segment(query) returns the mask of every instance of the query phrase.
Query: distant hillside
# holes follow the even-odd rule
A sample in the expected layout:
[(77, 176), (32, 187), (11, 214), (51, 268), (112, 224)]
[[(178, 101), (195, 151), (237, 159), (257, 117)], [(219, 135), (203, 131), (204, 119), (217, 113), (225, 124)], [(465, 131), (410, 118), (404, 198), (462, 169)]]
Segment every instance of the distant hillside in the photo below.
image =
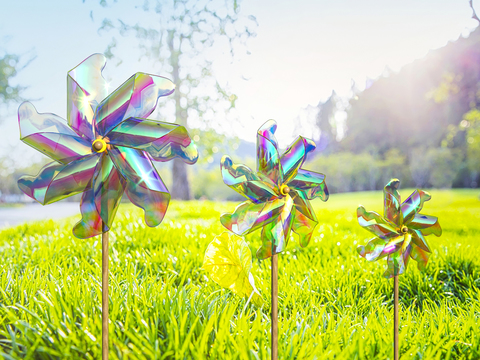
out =
[(461, 37), (457, 40), (449, 43), (442, 48), (432, 51), (424, 58), (407, 65), (398, 72), (378, 79), (372, 83), (370, 87), (358, 94), (357, 98), (350, 100), (347, 123), (347, 133), (342, 143), (342, 149), (357, 152), (367, 149), (382, 154), (395, 147), (408, 155), (413, 147), (421, 146), (438, 147), (445, 136), (449, 125), (456, 125), (462, 120), (462, 116), (472, 108), (479, 106), (480, 84), (480, 28), (478, 28), (466, 38)]

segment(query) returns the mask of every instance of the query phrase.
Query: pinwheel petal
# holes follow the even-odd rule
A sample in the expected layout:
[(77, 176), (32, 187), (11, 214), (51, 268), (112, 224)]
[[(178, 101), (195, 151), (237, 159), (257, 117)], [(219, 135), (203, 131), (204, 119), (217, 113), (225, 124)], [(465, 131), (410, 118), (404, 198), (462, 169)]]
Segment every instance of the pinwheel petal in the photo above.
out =
[(167, 161), (179, 156), (186, 163), (192, 164), (196, 162), (198, 158), (198, 152), (185, 127), (175, 124), (137, 118), (129, 118), (119, 124), (107, 134), (111, 144), (134, 148), (148, 152), (155, 161)]
[(366, 258), (369, 261), (375, 261), (393, 253), (397, 252), (401, 249), (404, 242), (404, 235), (400, 235), (393, 238), (388, 241), (384, 239), (378, 238), (371, 239), (366, 246), (361, 246), (357, 247), (357, 251), (361, 256)]
[(430, 253), (425, 251), (419, 247), (417, 246), (413, 246), (411, 251), (410, 256), (413, 260), (417, 261), (417, 266), (420, 271), (421, 271), (425, 270), (430, 254)]
[(310, 241), (314, 230), (318, 222), (317, 218), (313, 209), (306, 195), (303, 191), (291, 191), (292, 197), (294, 202), (295, 210), (294, 218), (293, 222), (292, 229), (295, 233), (299, 235), (299, 243), (302, 247), (306, 247)]
[(413, 230), (413, 229), (409, 231), (411, 231), (412, 239), (413, 244), (421, 248), (422, 250), (430, 253), (431, 251), (421, 231), (419, 230)]
[(166, 96), (173, 93), (175, 86), (171, 81), (163, 77), (141, 73), (136, 73), (98, 105), (95, 117), (96, 121), (96, 125), (100, 135), (104, 136), (123, 121), (132, 118), (146, 118), (154, 111), (159, 97)]
[(67, 79), (67, 117), (69, 125), (76, 131), (92, 141), (95, 139), (95, 131), (93, 122), (95, 110), (98, 105), (107, 95), (107, 90), (106, 82), (102, 75), (102, 71), (106, 63), (106, 59), (104, 55), (100, 54), (94, 54), (89, 57), (72, 70), (68, 72)]
[[(398, 252), (402, 247), (405, 242), (405, 235), (401, 234), (401, 235), (395, 237), (389, 240), (382, 252), (384, 254), (390, 254)], [(409, 237), (408, 242), (409, 243), (410, 243), (411, 237)]]
[(125, 192), (132, 203), (144, 210), (145, 214), (145, 221), (148, 226), (153, 227), (159, 225), (163, 219), (167, 209), (170, 199), (170, 195), (153, 164), (148, 154), (140, 150), (119, 146), (117, 146), (108, 152), (120, 173), (127, 179)]
[(38, 150), (53, 159), (63, 164), (67, 164), (72, 161), (92, 153), (91, 143), (80, 136), (68, 126), (65, 120), (53, 114), (47, 113), (39, 114), (31, 103), (25, 102), (20, 105), (18, 112), (18, 116), (20, 131), (20, 139), (25, 143)]
[(283, 171), (283, 182), (287, 183), (294, 178), (306, 159), (308, 152), (313, 151), (316, 147), (315, 143), (312, 140), (299, 136), (287, 149), (281, 157), (280, 160)]
[(401, 256), (403, 257), (404, 266), (406, 270), (407, 267), (410, 259), (410, 256), (414, 246), (413, 247), (411, 243), (410, 245), (406, 247), (404, 251), (401, 252)]
[(375, 261), (389, 254), (383, 252), (383, 251), (387, 243), (387, 240), (377, 237), (374, 238), (370, 239), (366, 246), (360, 244), (357, 248), (357, 252), (368, 261)]
[(265, 175), (276, 184), (279, 185), (283, 183), (283, 172), (277, 148), (277, 142), (273, 133), (276, 131), (277, 125), (274, 120), (269, 120), (257, 131), (257, 165), (258, 171)]
[(18, 186), (25, 194), (34, 199), (43, 205), (49, 204), (68, 197), (82, 192), (90, 182), (100, 155), (96, 154), (91, 154), (65, 165), (52, 162), (43, 167), (36, 177), (28, 176), (22, 176), (18, 181)]
[(421, 211), (423, 207), (423, 203), (431, 199), (431, 195), (425, 191), (419, 190), (415, 190), (403, 203), (401, 206), (401, 210), (403, 215), (403, 223), (407, 225), (412, 220), (415, 215)]
[(402, 212), (400, 210), (401, 199), (400, 195), (397, 190), (401, 182), (397, 179), (392, 179), (384, 188), (384, 217), (395, 225), (400, 226), (403, 222)]
[(78, 238), (83, 239), (98, 235), (109, 230), (111, 227), (122, 196), (124, 191), (126, 181), (123, 177), (117, 170), (110, 158), (105, 152), (102, 156), (95, 169), (95, 173), (89, 185), (82, 195), (80, 207), (82, 215), (82, 220), (75, 225), (73, 229), (73, 234)]
[(359, 206), (357, 210), (357, 219), (360, 225), (382, 239), (389, 239), (393, 237), (398, 236), (397, 230), (377, 213), (372, 211), (372, 212), (367, 211), (363, 206)]
[(249, 201), (246, 201), (237, 206), (233, 214), (223, 214), (220, 219), (221, 223), (229, 230), (238, 235), (245, 235), (256, 230), (257, 229), (264, 226), (273, 221), (278, 217), (284, 205), (284, 199), (275, 199), (275, 200), (263, 203), (256, 204)]
[(292, 212), (294, 205), (293, 199), (288, 194), (285, 198), (285, 202), (279, 216), (273, 221), (264, 226), (262, 230), (262, 245), (258, 250), (256, 254), (258, 259), (262, 260), (284, 251), (288, 243), (293, 221), (293, 216)]
[(418, 230), (425, 236), (432, 234), (439, 236), (442, 234), (442, 229), (438, 221), (437, 217), (419, 214), (416, 214), (413, 218), (408, 225), (411, 229)]
[(224, 183), (242, 195), (254, 202), (257, 203), (273, 200), (279, 196), (274, 190), (275, 185), (270, 181), (261, 181), (259, 177), (249, 168), (242, 164), (234, 164), (230, 157), (226, 156), (222, 156), (220, 167)]
[(403, 274), (405, 270), (405, 266), (404, 259), (401, 253), (395, 252), (397, 253), (392, 253), (388, 256), (387, 261), (387, 269), (383, 275), (384, 277), (389, 278)]
[(307, 170), (299, 169), (295, 177), (288, 183), (288, 187), (304, 191), (306, 194), (308, 199), (312, 199), (318, 197), (323, 201), (327, 201), (329, 197), (329, 192), (327, 186), (325, 182), (325, 175), (311, 171)]

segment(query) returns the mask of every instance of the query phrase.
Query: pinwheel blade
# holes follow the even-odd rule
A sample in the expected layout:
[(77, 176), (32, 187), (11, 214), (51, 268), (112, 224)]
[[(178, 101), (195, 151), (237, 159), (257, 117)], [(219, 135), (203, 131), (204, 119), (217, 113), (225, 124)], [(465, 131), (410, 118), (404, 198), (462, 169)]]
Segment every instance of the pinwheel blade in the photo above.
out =
[(22, 176), (18, 181), (18, 186), (25, 194), (34, 199), (43, 205), (49, 204), (82, 192), (88, 185), (94, 173), (99, 158), (99, 154), (91, 154), (65, 165), (54, 163), (50, 163), (43, 167), (36, 177), (28, 176)]
[(307, 170), (299, 169), (297, 173), (293, 179), (288, 183), (289, 187), (290, 187), (304, 191), (306, 194), (308, 199), (312, 199), (318, 197), (323, 201), (327, 201), (329, 197), (329, 192), (325, 180), (325, 175), (311, 171)]
[(103, 154), (97, 165), (94, 175), (89, 185), (82, 195), (80, 207), (83, 219), (74, 226), (73, 233), (77, 238), (83, 239), (98, 235), (109, 230), (111, 227), (122, 196), (124, 191), (126, 180), (120, 174), (107, 154)]
[(384, 217), (392, 223), (398, 226), (402, 225), (403, 221), (402, 213), (400, 209), (401, 199), (400, 195), (397, 190), (401, 182), (397, 179), (392, 179), (384, 188)]
[(283, 184), (283, 172), (277, 148), (277, 142), (273, 133), (276, 131), (277, 125), (275, 121), (269, 120), (257, 131), (257, 165), (258, 171), (266, 176), (277, 185)]
[(301, 247), (306, 247), (310, 241), (312, 235), (315, 228), (318, 223), (318, 220), (312, 207), (305, 193), (297, 190), (298, 191), (292, 191), (293, 193), (292, 197), (294, 202), (294, 218), (292, 226), (292, 230), (299, 235), (299, 243)]
[(422, 249), (422, 250), (430, 253), (431, 251), (426, 241), (426, 240), (420, 230), (412, 230), (412, 240), (413, 244), (414, 244)]
[(185, 127), (175, 124), (137, 118), (129, 118), (119, 124), (107, 134), (111, 144), (134, 148), (148, 152), (155, 161), (168, 161), (178, 157), (188, 164), (192, 164), (196, 162), (198, 158), (198, 152)]
[(413, 260), (417, 261), (417, 266), (420, 271), (424, 271), (428, 262), (429, 257), (430, 253), (425, 251), (416, 245), (415, 247), (413, 247), (411, 252), (410, 255)]
[(413, 229), (418, 230), (425, 236), (432, 234), (439, 236), (442, 234), (442, 229), (438, 221), (437, 217), (419, 214), (416, 214), (413, 218), (409, 223), (408, 226)]
[(170, 199), (170, 195), (147, 153), (140, 150), (125, 147), (117, 146), (109, 152), (114, 163), (126, 180), (126, 194), (132, 203), (144, 210), (145, 214), (145, 221), (148, 226), (153, 227), (159, 225), (165, 216)]
[(383, 251), (387, 243), (387, 240), (380, 238), (376, 237), (368, 241), (367, 245), (360, 245), (356, 248), (359, 255), (363, 257), (369, 261), (375, 261), (389, 254), (383, 252)]
[(421, 211), (423, 207), (423, 203), (431, 199), (431, 195), (425, 191), (419, 190), (415, 190), (403, 203), (401, 206), (401, 210), (403, 215), (403, 224), (407, 224), (413, 219), (415, 215)]
[(107, 95), (107, 84), (102, 75), (102, 71), (106, 63), (106, 57), (102, 54), (94, 54), (89, 57), (72, 70), (68, 72), (67, 79), (67, 117), (69, 125), (76, 131), (92, 142), (95, 138), (94, 115), (97, 106)]
[(258, 203), (272, 200), (278, 196), (274, 189), (275, 185), (271, 182), (262, 181), (257, 174), (256, 174), (248, 167), (242, 164), (233, 164), (233, 161), (228, 156), (224, 156), (221, 161), (221, 171), (224, 183), (253, 202)]
[(175, 85), (169, 80), (159, 76), (150, 75), (142, 73), (136, 73), (98, 105), (95, 116), (96, 122), (96, 126), (100, 135), (104, 136), (123, 121), (132, 118), (147, 118), (155, 109), (159, 97), (166, 96), (174, 92)]
[(280, 159), (281, 164), (283, 172), (283, 182), (287, 183), (294, 178), (306, 159), (308, 152), (313, 151), (316, 147), (315, 143), (311, 140), (299, 136), (287, 149)]
[(91, 143), (80, 136), (68, 126), (65, 120), (53, 114), (47, 113), (39, 114), (31, 103), (25, 102), (20, 105), (18, 112), (18, 116), (20, 131), (20, 139), (27, 144), (53, 159), (63, 164), (67, 164), (84, 156), (92, 153)]
[(276, 221), (266, 224), (262, 230), (262, 245), (258, 250), (256, 254), (258, 259), (263, 260), (284, 251), (288, 243), (293, 221), (293, 215), (292, 213), (294, 205), (293, 199), (287, 194), (284, 205)]
[(403, 274), (405, 270), (405, 266), (404, 259), (401, 253), (392, 253), (388, 256), (387, 261), (387, 269), (383, 275), (386, 278), (390, 278)]
[(357, 210), (357, 219), (360, 225), (377, 236), (383, 239), (389, 239), (393, 237), (398, 236), (398, 233), (394, 227), (384, 219), (377, 213), (372, 211), (372, 212), (367, 211), (363, 206), (359, 206)]
[(275, 200), (268, 202), (257, 204), (247, 201), (239, 205), (232, 214), (223, 214), (220, 219), (221, 223), (229, 230), (238, 235), (245, 235), (256, 230), (257, 229), (264, 226), (273, 221), (277, 218), (282, 210), (284, 203), (283, 199), (275, 199)]

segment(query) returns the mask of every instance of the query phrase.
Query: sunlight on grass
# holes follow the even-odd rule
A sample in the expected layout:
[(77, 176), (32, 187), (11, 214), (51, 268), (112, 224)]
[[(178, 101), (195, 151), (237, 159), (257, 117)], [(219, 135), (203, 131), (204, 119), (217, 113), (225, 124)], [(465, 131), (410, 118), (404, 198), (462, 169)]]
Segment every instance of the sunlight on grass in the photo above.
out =
[[(129, 205), (122, 205), (111, 232), (110, 263), (110, 359), (269, 359), (270, 335), (269, 303), (270, 299), (270, 262), (254, 260), (252, 269), (258, 289), (267, 303), (261, 310), (212, 282), (201, 268), (205, 250), (209, 242), (224, 231), (219, 221), (220, 213), (234, 210), (237, 203), (193, 202), (172, 202), (163, 223), (157, 228), (148, 228), (144, 223), (141, 211)], [(308, 247), (300, 249), (295, 238), (289, 242), (288, 250), (279, 256), (279, 359), (392, 359), (392, 282), (381, 277), (387, 261), (371, 263), (357, 255), (356, 246), (367, 241), (369, 234), (357, 224), (356, 209), (359, 204), (381, 213), (383, 208), (381, 191), (331, 195), (329, 202), (313, 201), (320, 222)], [(80, 216), (59, 222), (49, 221), (27, 224), (0, 231), (0, 353), (6, 359), (99, 359), (101, 355), (101, 237), (84, 240), (73, 238), (70, 230)], [(432, 200), (426, 203), (422, 213), (439, 217), (444, 231), (442, 237), (426, 237), (433, 251), (425, 273), (420, 273), (412, 261), (406, 274), (400, 277), (400, 349), (401, 359), (480, 359), (480, 248), (480, 203), (477, 190), (432, 190)], [(257, 232), (245, 238), (253, 252), (261, 245)], [(401, 189), (400, 193), (406, 198), (412, 190)]]

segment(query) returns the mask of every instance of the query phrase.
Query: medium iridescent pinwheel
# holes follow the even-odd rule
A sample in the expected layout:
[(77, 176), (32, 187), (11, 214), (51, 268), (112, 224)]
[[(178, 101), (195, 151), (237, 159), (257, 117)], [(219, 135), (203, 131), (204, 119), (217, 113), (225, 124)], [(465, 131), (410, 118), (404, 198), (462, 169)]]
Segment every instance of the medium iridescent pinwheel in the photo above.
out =
[(262, 235), (263, 245), (257, 252), (257, 257), (262, 260), (285, 250), (291, 230), (299, 235), (301, 247), (305, 247), (309, 242), (315, 227), (318, 221), (309, 201), (317, 196), (325, 202), (329, 196), (324, 175), (301, 168), (306, 159), (307, 153), (315, 149), (314, 141), (299, 136), (285, 152), (281, 157), (278, 153), (277, 144), (274, 134), (277, 126), (275, 121), (269, 119), (257, 132), (257, 172), (253, 172), (250, 168), (242, 164), (234, 165), (229, 156), (224, 156), (221, 161), (221, 171), (225, 184), (237, 191), (248, 199), (237, 207), (233, 214), (223, 214), (220, 222), (228, 229), (238, 235), (246, 235), (262, 227)]
[(392, 179), (384, 188), (384, 218), (375, 212), (369, 212), (361, 205), (357, 210), (358, 221), (361, 226), (375, 234), (374, 238), (370, 240), (366, 246), (359, 246), (357, 250), (361, 256), (370, 261), (374, 261), (382, 258), (387, 257), (388, 267), (384, 275), (387, 279), (401, 274), (405, 271), (410, 257), (417, 261), (417, 266), (421, 271), (425, 268), (431, 251), (424, 237), (431, 234), (441, 236), (442, 230), (437, 217), (420, 214), (424, 202), (431, 199), (430, 194), (421, 190), (415, 190), (403, 203), (397, 190), (401, 181), (397, 179)]
[(18, 115), (22, 141), (55, 160), (44, 167), (36, 177), (26, 176), (19, 179), (18, 184), (22, 191), (43, 205), (83, 192), (81, 203), (82, 220), (74, 226), (73, 233), (77, 238), (86, 238), (106, 232), (110, 229), (124, 191), (132, 203), (144, 209), (146, 223), (150, 226), (157, 226), (163, 219), (171, 196), (151, 161), (167, 161), (178, 156), (190, 164), (195, 163), (199, 155), (184, 126), (146, 119), (155, 109), (158, 98), (173, 93), (175, 86), (169, 79), (138, 72), (107, 97), (107, 84), (101, 73), (107, 61), (103, 55), (95, 53), (68, 73), (67, 80), (68, 93), (67, 121), (53, 114), (45, 113), (39, 114), (31, 103), (24, 103), (20, 106)]

